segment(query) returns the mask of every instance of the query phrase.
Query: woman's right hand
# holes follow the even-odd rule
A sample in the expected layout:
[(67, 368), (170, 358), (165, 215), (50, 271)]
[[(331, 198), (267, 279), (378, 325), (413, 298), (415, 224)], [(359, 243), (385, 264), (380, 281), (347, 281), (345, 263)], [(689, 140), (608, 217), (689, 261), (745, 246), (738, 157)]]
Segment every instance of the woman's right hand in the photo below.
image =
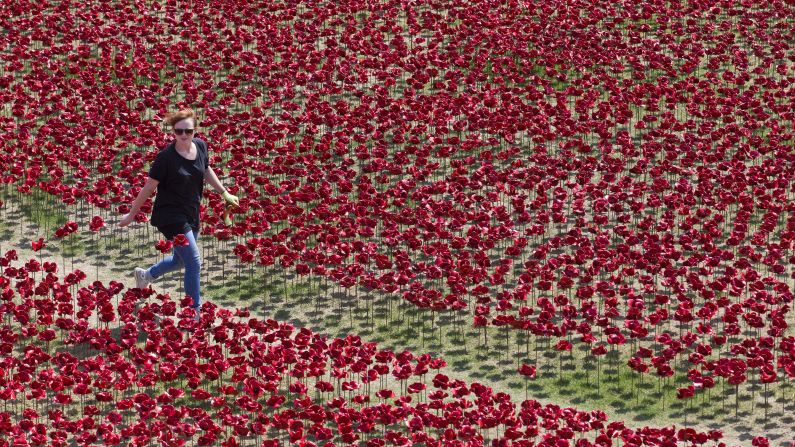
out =
[(134, 216), (129, 213), (124, 215), (117, 225), (120, 227), (125, 227), (132, 223), (134, 220)]
[[(144, 185), (138, 193), (135, 199), (129, 208), (130, 212), (124, 215), (121, 220), (116, 224), (120, 227), (126, 227), (135, 221), (136, 216), (145, 202), (152, 194), (157, 187), (159, 182), (153, 178), (149, 177)], [(146, 218), (140, 221), (145, 222)]]

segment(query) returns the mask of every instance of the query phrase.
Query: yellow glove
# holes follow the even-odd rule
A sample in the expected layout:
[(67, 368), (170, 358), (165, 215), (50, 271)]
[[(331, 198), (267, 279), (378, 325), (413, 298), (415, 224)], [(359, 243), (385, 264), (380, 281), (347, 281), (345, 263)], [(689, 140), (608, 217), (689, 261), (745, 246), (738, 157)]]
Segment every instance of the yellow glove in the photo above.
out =
[(229, 205), (235, 206), (239, 206), (239, 198), (232, 194), (228, 191), (225, 191), (222, 195), (223, 200)]
[(231, 209), (235, 207), (239, 206), (239, 198), (232, 194), (227, 191), (225, 191), (222, 195), (223, 200), (225, 201), (227, 205), (225, 208), (223, 216), (223, 222), (228, 226), (232, 226)]
[(231, 216), (231, 207), (227, 207), (224, 211), (223, 216), (223, 221), (225, 225), (230, 226), (233, 224)]

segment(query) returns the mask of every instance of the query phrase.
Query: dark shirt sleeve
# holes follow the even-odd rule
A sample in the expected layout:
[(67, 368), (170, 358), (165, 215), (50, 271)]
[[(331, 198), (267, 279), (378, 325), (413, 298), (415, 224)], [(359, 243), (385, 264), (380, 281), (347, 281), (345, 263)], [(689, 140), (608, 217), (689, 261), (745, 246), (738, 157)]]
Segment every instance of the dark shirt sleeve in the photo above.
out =
[(162, 150), (157, 156), (153, 162), (149, 170), (148, 175), (151, 178), (159, 182), (163, 182), (166, 180), (167, 172), (167, 162), (166, 151)]
[(209, 159), (209, 155), (208, 146), (206, 142), (203, 142), (204, 153), (203, 153), (205, 164), (205, 171), (209, 170), (210, 166)]

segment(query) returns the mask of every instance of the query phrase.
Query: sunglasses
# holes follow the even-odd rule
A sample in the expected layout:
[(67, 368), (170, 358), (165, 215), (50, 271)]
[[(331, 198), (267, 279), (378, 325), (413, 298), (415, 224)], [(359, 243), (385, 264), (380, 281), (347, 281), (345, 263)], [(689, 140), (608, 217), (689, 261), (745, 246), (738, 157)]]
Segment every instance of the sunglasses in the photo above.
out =
[(176, 135), (181, 135), (185, 134), (189, 135), (193, 134), (194, 130), (193, 128), (187, 129), (175, 129), (177, 128), (173, 129), (173, 130)]

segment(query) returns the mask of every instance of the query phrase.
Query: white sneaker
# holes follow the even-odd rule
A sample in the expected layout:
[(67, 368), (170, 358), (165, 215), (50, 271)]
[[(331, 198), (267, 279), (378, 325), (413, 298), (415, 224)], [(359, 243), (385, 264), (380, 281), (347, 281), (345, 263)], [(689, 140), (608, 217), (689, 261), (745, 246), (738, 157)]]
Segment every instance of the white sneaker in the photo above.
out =
[(149, 286), (153, 279), (149, 273), (149, 271), (141, 268), (135, 268), (134, 273), (136, 284), (136, 288), (142, 289)]

